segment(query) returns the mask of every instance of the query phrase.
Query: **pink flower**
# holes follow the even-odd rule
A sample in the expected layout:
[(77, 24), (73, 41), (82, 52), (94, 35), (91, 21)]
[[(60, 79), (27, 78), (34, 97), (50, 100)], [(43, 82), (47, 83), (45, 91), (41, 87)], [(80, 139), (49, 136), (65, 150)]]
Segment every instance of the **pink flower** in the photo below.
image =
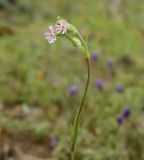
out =
[(61, 19), (63, 20), (59, 20), (56, 25), (56, 32), (58, 33), (65, 34), (67, 31), (69, 27), (69, 23), (65, 20)]
[(56, 40), (55, 30), (53, 26), (49, 26), (50, 32), (45, 32), (45, 36), (48, 41), (50, 44), (55, 42)]

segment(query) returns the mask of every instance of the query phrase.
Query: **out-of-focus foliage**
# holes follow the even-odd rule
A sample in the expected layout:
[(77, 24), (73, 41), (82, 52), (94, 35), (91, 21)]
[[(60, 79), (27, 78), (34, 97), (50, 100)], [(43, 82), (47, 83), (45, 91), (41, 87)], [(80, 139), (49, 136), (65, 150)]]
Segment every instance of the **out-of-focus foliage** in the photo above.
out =
[[(144, 145), (143, 141), (144, 137), (144, 88), (144, 8), (144, 4), (143, 0), (81, 0), (77, 1), (67, 0), (30, 0), (0, 0), (0, 104), (0, 127), (9, 131), (9, 132), (30, 133), (36, 134), (41, 139), (45, 139), (48, 137), (56, 137), (60, 140), (56, 148), (53, 156), (57, 159), (66, 159), (67, 152), (70, 141), (70, 124), (80, 102), (83, 93), (86, 77), (86, 68), (84, 65), (83, 59), (76, 49), (64, 39), (58, 40), (57, 44), (49, 45), (42, 34), (48, 29), (48, 25), (56, 21), (57, 16), (65, 17), (68, 21), (77, 26), (82, 34), (88, 39), (90, 51), (93, 56), (91, 58), (91, 81), (83, 119), (85, 125), (82, 130), (78, 145), (78, 159), (89, 160), (124, 160), (140, 160), (144, 159)], [(130, 117), (121, 124), (117, 123), (117, 118), (121, 113), (125, 107), (129, 107), (131, 111)], [(74, 85), (78, 87), (76, 94), (70, 94), (69, 88)], [(122, 92), (116, 86), (123, 86)]]

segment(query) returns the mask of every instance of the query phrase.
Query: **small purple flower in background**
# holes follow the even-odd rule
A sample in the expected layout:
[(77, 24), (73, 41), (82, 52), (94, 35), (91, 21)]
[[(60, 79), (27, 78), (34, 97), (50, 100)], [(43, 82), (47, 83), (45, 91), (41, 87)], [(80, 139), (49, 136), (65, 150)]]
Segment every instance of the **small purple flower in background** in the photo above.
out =
[(96, 88), (100, 90), (102, 90), (104, 87), (104, 82), (101, 80), (97, 80), (95, 84)]
[(124, 87), (121, 85), (117, 85), (115, 89), (117, 91), (115, 92), (122, 93), (124, 92)]
[(62, 19), (58, 21), (55, 27), (56, 27), (56, 32), (58, 33), (65, 34), (67, 31), (69, 27), (69, 24), (66, 20)]
[(120, 125), (123, 123), (124, 119), (121, 115), (117, 117), (117, 123)]
[(113, 69), (114, 65), (113, 59), (112, 61), (111, 59), (107, 61), (107, 66), (109, 69)]
[(126, 107), (123, 111), (117, 118), (117, 123), (120, 125), (127, 119), (130, 117), (131, 113), (131, 112), (130, 108)]
[(54, 138), (53, 138), (49, 140), (48, 145), (49, 149), (53, 150), (58, 144), (59, 143), (58, 139)]
[(45, 32), (45, 36), (48, 41), (50, 44), (55, 42), (56, 40), (55, 30), (53, 26), (49, 26), (50, 32)]
[(91, 54), (91, 58), (93, 61), (97, 61), (99, 58), (99, 53), (97, 52), (92, 52)]
[(78, 87), (76, 85), (72, 85), (68, 88), (70, 89), (68, 90), (70, 95), (73, 96), (75, 96), (78, 92)]
[(126, 107), (123, 112), (123, 114), (122, 114), (124, 119), (126, 119), (130, 117), (131, 113), (131, 112), (130, 108)]

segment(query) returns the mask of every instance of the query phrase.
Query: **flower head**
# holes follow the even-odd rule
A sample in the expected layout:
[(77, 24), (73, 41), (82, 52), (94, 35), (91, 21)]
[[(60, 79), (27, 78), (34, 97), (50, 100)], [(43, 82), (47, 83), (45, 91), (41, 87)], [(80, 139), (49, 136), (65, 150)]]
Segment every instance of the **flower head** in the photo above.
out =
[(91, 58), (93, 61), (97, 61), (99, 58), (99, 53), (97, 52), (92, 52), (91, 54)]
[(69, 27), (69, 23), (65, 20), (63, 19), (62, 19), (58, 20), (58, 21), (55, 27), (56, 27), (56, 32), (58, 33), (65, 34), (67, 31)]
[(126, 107), (123, 112), (123, 118), (127, 119), (127, 117), (128, 119), (131, 114), (131, 112), (130, 108)]
[(121, 85), (117, 85), (115, 89), (117, 91), (115, 92), (122, 93), (124, 92), (124, 87)]
[[(83, 38), (80, 33), (76, 28), (75, 26), (69, 23), (64, 19), (60, 17), (56, 18), (58, 19), (54, 26), (53, 28), (53, 26), (49, 26), (50, 32), (46, 32), (45, 35), (45, 36), (49, 43), (54, 43), (56, 40), (58, 36), (67, 38), (69, 40), (73, 43), (73, 45), (77, 47), (81, 52), (83, 55), (83, 56), (88, 58), (89, 56), (88, 46), (86, 41)], [(68, 35), (67, 33), (68, 31)]]
[(97, 80), (95, 84), (96, 88), (100, 90), (102, 90), (104, 87), (104, 82), (101, 80)]
[(49, 26), (50, 32), (45, 32), (45, 36), (48, 41), (50, 44), (55, 42), (56, 40), (55, 30), (53, 26), (51, 26), (53, 25)]
[(49, 140), (48, 145), (49, 149), (53, 150), (58, 144), (59, 142), (59, 140), (55, 138), (53, 138)]
[(117, 119), (117, 123), (120, 125), (123, 123), (124, 119), (121, 115), (116, 118)]
[(72, 96), (76, 95), (78, 92), (78, 87), (75, 85), (71, 85), (69, 88), (69, 94)]
[(119, 125), (123, 124), (123, 122), (129, 118), (131, 114), (131, 109), (127, 107), (125, 108), (124, 108), (123, 112), (116, 118), (117, 122)]
[(109, 59), (107, 62), (107, 66), (109, 69), (113, 69), (114, 65), (114, 64), (113, 60)]

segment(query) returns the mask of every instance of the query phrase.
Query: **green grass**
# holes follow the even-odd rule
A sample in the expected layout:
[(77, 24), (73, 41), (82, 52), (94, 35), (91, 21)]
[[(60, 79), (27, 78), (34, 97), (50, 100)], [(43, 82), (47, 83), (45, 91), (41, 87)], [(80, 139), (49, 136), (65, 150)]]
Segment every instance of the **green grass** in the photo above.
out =
[[(125, 1), (124, 4), (114, 11), (111, 7), (112, 1), (100, 0), (95, 1), (83, 0), (76, 1), (54, 0), (50, 2), (45, 0), (41, 1), (36, 0), (29, 2), (20, 0), (17, 5), (6, 10), (0, 10), (1, 21), (0, 26), (0, 43), (0, 101), (7, 109), (8, 105), (12, 110), (1, 112), (0, 126), (6, 130), (23, 133), (31, 131), (39, 137), (57, 137), (61, 140), (57, 148), (56, 159), (66, 159), (66, 155), (70, 142), (70, 128), (71, 122), (80, 102), (83, 93), (86, 76), (86, 68), (84, 64), (82, 56), (77, 51), (67, 40), (61, 39), (56, 44), (50, 45), (44, 38), (43, 33), (48, 29), (48, 25), (56, 21), (57, 16), (59, 15), (65, 18), (71, 23), (76, 25), (84, 36), (88, 38), (90, 52), (97, 51), (101, 53), (98, 62), (91, 64), (91, 72), (92, 76), (83, 118), (84, 124), (78, 143), (77, 153), (78, 159), (89, 160), (142, 160), (144, 157), (144, 146), (143, 142), (144, 136), (144, 130), (142, 126), (144, 114), (143, 108), (144, 100), (144, 77), (143, 73), (144, 69), (144, 44), (144, 27), (143, 23), (144, 11), (144, 3), (139, 1)], [(124, 106), (131, 106), (132, 114), (129, 120), (122, 126), (117, 126), (116, 117), (123, 111)], [(14, 114), (16, 114), (13, 106), (19, 106), (27, 116), (20, 123)], [(68, 87), (72, 84), (76, 84), (79, 88), (79, 94), (75, 97), (70, 97), (68, 93)], [(134, 62), (135, 65), (127, 66), (120, 64), (120, 59), (127, 54)], [(106, 63), (109, 58), (115, 60), (115, 69), (114, 67), (115, 76), (106, 68)], [(104, 91), (100, 92), (95, 87), (95, 81), (98, 79), (103, 79), (105, 83)], [(115, 87), (118, 83), (125, 87), (125, 92), (121, 94), (115, 92)], [(38, 108), (43, 112), (42, 117), (37, 117), (34, 113)], [(24, 112), (23, 104), (28, 106), (30, 113)], [(6, 28), (12, 30), (11, 34), (4, 33)], [(27, 118), (32, 114), (34, 118)], [(37, 122), (38, 126), (34, 123)]]

